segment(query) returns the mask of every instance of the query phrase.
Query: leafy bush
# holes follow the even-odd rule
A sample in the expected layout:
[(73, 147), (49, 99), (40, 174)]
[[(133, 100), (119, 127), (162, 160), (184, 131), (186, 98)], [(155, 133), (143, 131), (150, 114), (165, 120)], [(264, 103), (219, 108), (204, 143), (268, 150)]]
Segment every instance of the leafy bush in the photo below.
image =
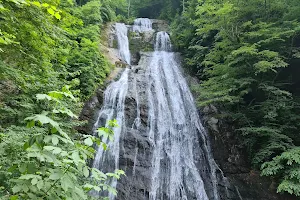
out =
[[(100, 128), (97, 136), (79, 134), (72, 128), (77, 117), (67, 106), (72, 101), (77, 101), (67, 87), (63, 87), (62, 91), (53, 91), (46, 94), (38, 94), (36, 97), (43, 109), (42, 113), (33, 115), (25, 119), (27, 122), (27, 128), (13, 127), (7, 130), (7, 134), (1, 134), (2, 157), (0, 163), (1, 169), (0, 173), (4, 180), (3, 187), (1, 188), (4, 198), (17, 199), (76, 199), (90, 199), (89, 194), (89, 190), (102, 191), (107, 190), (115, 195), (117, 190), (106, 184), (107, 179), (118, 178), (125, 172), (118, 170), (113, 173), (104, 173), (97, 169), (89, 167), (88, 161), (94, 158), (95, 150), (92, 146), (95, 144), (103, 147), (106, 151), (106, 144), (102, 142), (99, 138), (106, 137), (113, 140), (111, 127), (117, 126), (115, 121), (111, 122), (109, 128)], [(11, 132), (15, 135), (11, 138)]]

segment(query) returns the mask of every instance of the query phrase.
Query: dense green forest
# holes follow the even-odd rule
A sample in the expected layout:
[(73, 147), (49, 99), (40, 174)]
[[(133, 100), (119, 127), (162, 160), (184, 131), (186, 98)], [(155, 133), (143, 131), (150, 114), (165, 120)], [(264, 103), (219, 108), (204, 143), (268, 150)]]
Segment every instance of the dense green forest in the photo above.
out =
[[(56, 0), (30, 1), (24, 0), (0, 0), (0, 7), (0, 156), (0, 199), (90, 199), (87, 194), (89, 190), (108, 190), (114, 193), (114, 189), (106, 185), (104, 181), (113, 177), (118, 177), (124, 172), (120, 171), (104, 174), (99, 170), (90, 168), (88, 162), (94, 155), (95, 151), (91, 146), (95, 143), (105, 146), (99, 138), (79, 134), (74, 128), (83, 122), (77, 121), (77, 116), (84, 101), (92, 95), (97, 87), (102, 84), (112, 68), (99, 50), (101, 29), (106, 23), (116, 19), (116, 10), (126, 9), (126, 2), (121, 0), (92, 0), (88, 1)], [(111, 137), (111, 129), (99, 129), (99, 136)], [(111, 122), (111, 127), (116, 126), (116, 122)]]
[(278, 192), (286, 192), (300, 196), (300, 139), (299, 135), (300, 125), (299, 121), (300, 107), (300, 84), (299, 69), (300, 61), (300, 15), (298, 11), (300, 7), (299, 1), (295, 0), (198, 0), (189, 0), (182, 14), (178, 14), (173, 23), (172, 28), (173, 40), (178, 50), (182, 52), (185, 59), (185, 66), (193, 73), (197, 74), (202, 83), (194, 89), (198, 92), (198, 101), (200, 106), (211, 104), (218, 105), (223, 112), (222, 117), (233, 124), (242, 144), (248, 151), (253, 167), (261, 170), (262, 175), (274, 177), (278, 182)]
[[(275, 178), (278, 184), (278, 192), (286, 192), (300, 197), (300, 139), (299, 135), (300, 123), (300, 67), (300, 5), (298, 0), (127, 0), (42, 0), (38, 1), (24, 0), (0, 0), (0, 195), (0, 199), (90, 199), (89, 190), (108, 190), (115, 193), (114, 189), (105, 184), (105, 180), (114, 177), (118, 178), (124, 173), (120, 171), (105, 174), (98, 170), (89, 167), (89, 160), (93, 158), (95, 151), (92, 147), (94, 143), (105, 146), (98, 137), (82, 135), (73, 128), (82, 124), (77, 118), (83, 104), (105, 80), (112, 68), (99, 49), (101, 31), (107, 22), (122, 21), (130, 22), (137, 17), (158, 18), (168, 20), (171, 24), (171, 35), (176, 50), (182, 53), (184, 60), (184, 67), (201, 80), (201, 84), (196, 86), (199, 106), (211, 104), (217, 105), (222, 112), (222, 117), (234, 126), (243, 147), (247, 149), (253, 168), (261, 170), (261, 175)], [(111, 137), (113, 133), (109, 128), (103, 128), (98, 131), (100, 137)], [(110, 127), (117, 126), (116, 122), (112, 120)]]

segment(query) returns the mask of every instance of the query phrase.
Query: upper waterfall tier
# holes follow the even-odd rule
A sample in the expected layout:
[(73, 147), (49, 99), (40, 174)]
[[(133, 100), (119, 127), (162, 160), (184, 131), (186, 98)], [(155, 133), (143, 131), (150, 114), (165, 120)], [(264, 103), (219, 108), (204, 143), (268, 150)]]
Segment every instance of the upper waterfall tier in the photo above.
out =
[(126, 63), (130, 65), (131, 59), (131, 57), (129, 49), (129, 45), (128, 34), (128, 30), (125, 24), (121, 23), (116, 23), (116, 33), (118, 42), (118, 46), (120, 58), (126, 62)]
[(135, 19), (134, 22), (133, 31), (136, 32), (143, 32), (152, 30), (152, 23), (150, 19), (146, 18), (137, 18), (139, 19)]
[(164, 32), (158, 32), (156, 37), (155, 50), (156, 51), (171, 51), (172, 45), (171, 46), (171, 41), (169, 36), (168, 33)]

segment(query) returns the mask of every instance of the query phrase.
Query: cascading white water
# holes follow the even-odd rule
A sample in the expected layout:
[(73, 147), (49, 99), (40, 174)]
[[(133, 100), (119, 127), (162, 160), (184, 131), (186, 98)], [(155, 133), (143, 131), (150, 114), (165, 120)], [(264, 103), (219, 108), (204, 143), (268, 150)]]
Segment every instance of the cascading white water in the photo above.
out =
[[(200, 121), (193, 99), (192, 95), (185, 80), (180, 72), (179, 67), (175, 59), (174, 53), (168, 52), (171, 48), (171, 43), (168, 34), (160, 31), (157, 35), (157, 39), (155, 47), (156, 51), (153, 54), (152, 62), (148, 68), (148, 93), (149, 109), (148, 118), (149, 138), (154, 146), (152, 162), (152, 171), (150, 195), (150, 200), (166, 199), (171, 200), (181, 199), (186, 200), (194, 199), (199, 200), (208, 200), (209, 198), (205, 189), (205, 185), (199, 169), (206, 171), (208, 178), (211, 181), (214, 195), (214, 199), (219, 199), (217, 188), (217, 179), (215, 174), (216, 168), (207, 143), (206, 133)], [(200, 156), (203, 163), (196, 163), (195, 157)]]
[[(106, 151), (100, 146), (97, 151), (95, 158), (93, 162), (93, 167), (101, 170), (107, 172), (113, 172), (117, 169), (119, 169), (120, 136), (124, 131), (125, 121), (124, 110), (125, 104), (125, 100), (128, 89), (128, 77), (129, 69), (125, 69), (119, 80), (110, 84), (105, 91), (104, 95), (105, 97), (104, 101), (103, 106), (99, 112), (97, 120), (94, 126), (95, 130), (100, 127), (107, 126), (110, 120), (116, 119), (119, 127), (113, 128), (114, 134), (114, 140), (109, 142), (107, 138), (102, 141), (107, 144), (107, 147), (111, 150)], [(128, 41), (127, 33), (127, 29), (125, 24), (116, 23), (116, 32), (118, 40), (119, 53), (122, 59), (123, 59), (128, 63), (130, 63), (130, 57)], [(112, 187), (116, 188), (117, 184), (117, 180), (113, 179), (110, 184)], [(115, 198), (113, 194), (109, 193), (109, 198), (112, 200)]]
[(139, 33), (152, 30), (152, 23), (150, 19), (146, 18), (137, 18), (139, 19), (135, 19), (134, 22), (133, 31), (136, 32), (141, 32)]
[[(93, 167), (109, 173), (119, 168), (126, 171), (127, 176), (118, 182), (115, 178), (110, 184), (118, 189), (122, 196), (116, 199), (121, 200), (209, 200), (219, 200), (217, 172), (223, 178), (222, 172), (218, 167), (213, 159), (206, 133), (202, 125), (190, 90), (180, 70), (180, 66), (176, 59), (176, 54), (171, 51), (172, 47), (169, 35), (165, 32), (156, 33), (155, 52), (147, 54), (137, 67), (141, 68), (140, 74), (138, 68), (126, 69), (119, 80), (109, 85), (105, 92), (105, 99), (102, 107), (98, 114), (98, 118), (94, 128), (107, 125), (109, 119), (117, 119), (119, 127), (114, 129), (114, 141), (103, 141), (108, 143), (109, 152), (99, 147), (93, 163)], [(120, 57), (130, 64), (130, 56), (126, 24), (116, 23), (116, 30)], [(136, 26), (143, 26), (148, 23), (146, 19), (136, 19)], [(109, 193), (109, 200), (115, 200), (114, 196)]]
[[(125, 99), (128, 88), (128, 73), (129, 69), (126, 69), (123, 73), (119, 81), (113, 83), (109, 85), (105, 92), (105, 98), (103, 106), (98, 115), (98, 118), (94, 126), (96, 130), (99, 127), (108, 126), (108, 121), (111, 120), (116, 119), (119, 127), (113, 128), (114, 134), (114, 140), (110, 142), (107, 138), (102, 141), (107, 144), (109, 151), (104, 151), (104, 149), (100, 146), (97, 151), (95, 158), (93, 162), (93, 167), (101, 170), (107, 172), (113, 172), (117, 169), (119, 169), (119, 162), (120, 136), (124, 130), (125, 122), (124, 111)], [(113, 179), (110, 185), (115, 188), (117, 184), (117, 180)], [(109, 194), (110, 199), (114, 199), (114, 195)]]
[(125, 24), (121, 23), (116, 23), (116, 33), (118, 42), (118, 46), (119, 50), (120, 58), (128, 64), (130, 65), (131, 55), (130, 57), (129, 44), (127, 33), (128, 35), (128, 30)]
[(163, 32), (158, 32), (156, 37), (155, 50), (156, 51), (171, 51), (172, 46), (171, 43), (170, 38), (168, 34), (169, 33)]

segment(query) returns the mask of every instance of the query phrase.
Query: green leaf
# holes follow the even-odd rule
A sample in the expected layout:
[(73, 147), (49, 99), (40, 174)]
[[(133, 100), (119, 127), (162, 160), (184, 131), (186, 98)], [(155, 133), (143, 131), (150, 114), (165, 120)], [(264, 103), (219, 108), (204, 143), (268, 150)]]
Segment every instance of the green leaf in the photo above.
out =
[(97, 131), (99, 137), (106, 136), (108, 135), (108, 133), (102, 129), (99, 128)]
[(31, 128), (35, 126), (35, 121), (31, 120), (33, 121), (29, 121), (27, 124), (27, 128)]
[(57, 147), (57, 148), (53, 150), (53, 154), (58, 154), (62, 152), (62, 149)]
[(25, 163), (23, 163), (19, 165), (19, 171), (22, 173), (26, 172), (27, 166)]
[[(49, 96), (53, 98), (58, 100), (63, 99), (64, 95), (64, 93), (59, 91), (52, 91), (48, 93)], [(50, 9), (52, 10), (51, 7)], [(54, 10), (53, 13), (54, 15)]]
[(109, 120), (108, 125), (111, 127), (119, 127), (119, 126), (116, 119), (112, 120)]
[(117, 195), (117, 190), (115, 188), (108, 186), (107, 188), (108, 192), (114, 195)]
[(34, 1), (30, 3), (38, 7), (41, 7), (41, 3), (36, 1)]
[(87, 137), (84, 141), (84, 142), (86, 145), (91, 146), (93, 145), (93, 142), (91, 138), (89, 137), (88, 139)]
[(61, 179), (60, 183), (61, 181), (61, 185), (63, 189), (63, 190), (68, 191), (68, 188), (73, 188), (74, 190), (73, 186), (74, 188), (74, 184), (75, 184), (69, 176), (65, 176)]
[(26, 150), (30, 147), (29, 142), (25, 142), (27, 143), (24, 143), (23, 148), (25, 150)]
[(83, 186), (87, 191), (88, 189), (88, 191), (94, 188), (94, 186), (88, 183)]
[(36, 185), (38, 181), (38, 179), (37, 178), (33, 178), (31, 181), (32, 186), (33, 185)]
[(12, 172), (19, 166), (15, 164), (11, 166), (8, 170), (8, 172)]
[(101, 188), (98, 186), (94, 186), (93, 189), (99, 192), (100, 190), (101, 192)]
[(75, 187), (75, 192), (78, 196), (79, 194), (80, 199), (86, 199), (86, 197), (85, 193), (81, 188), (77, 187)]
[(119, 175), (125, 175), (125, 172), (122, 170), (117, 169), (116, 171), (115, 169), (115, 173)]
[(66, 114), (71, 117), (74, 118), (78, 119), (78, 117), (70, 110), (66, 108), (61, 108), (63, 109), (55, 109), (54, 108), (53, 113), (59, 113)]
[(54, 16), (55, 16), (56, 19), (60, 20), (61, 18), (61, 16), (57, 11)]
[(17, 185), (12, 188), (13, 193), (17, 193), (21, 191), (22, 190), (22, 186), (21, 185)]
[(106, 143), (102, 143), (102, 146), (105, 151), (107, 150), (107, 144)]
[(44, 187), (44, 182), (45, 181), (42, 180), (38, 181), (37, 186), (37, 187), (39, 190)]
[(50, 100), (48, 101), (52, 100), (52, 98), (46, 94), (37, 94), (36, 97), (37, 100)]
[(89, 171), (87, 166), (86, 165), (83, 169), (83, 173), (86, 178), (89, 176)]
[(44, 149), (48, 151), (52, 151), (57, 148), (53, 146), (45, 146)]
[(54, 134), (58, 132), (58, 130), (54, 127), (51, 128), (51, 133)]
[[(53, 127), (63, 136), (67, 139), (70, 140), (69, 136), (60, 128), (58, 123), (47, 116), (48, 114), (48, 112), (44, 111), (43, 110), (42, 114), (37, 114), (33, 116), (29, 117), (28, 117), (24, 120), (27, 121), (31, 120), (40, 122), (42, 125), (45, 124), (49, 124)], [(70, 142), (72, 143), (71, 140)]]
[(58, 137), (54, 135), (52, 138), (52, 144), (54, 145), (56, 145), (60, 142), (59, 141)]
[(62, 178), (63, 177), (63, 173), (59, 172), (60, 173), (52, 173), (49, 177), (49, 179), (53, 180), (57, 180)]
[(51, 8), (48, 8), (47, 10), (50, 15), (54, 16), (55, 15), (55, 11)]
[(81, 159), (79, 155), (79, 153), (80, 152), (76, 151), (72, 153), (72, 158), (76, 164), (77, 163), (80, 161), (81, 161)]
[(41, 179), (41, 176), (32, 174), (27, 174), (26, 175), (22, 175), (22, 176), (18, 178), (24, 180), (29, 180), (34, 178)]
[(37, 121), (41, 123), (42, 125), (45, 124), (50, 124), (54, 127), (59, 127), (59, 124), (47, 116), (48, 114), (48, 112), (43, 111), (42, 114), (38, 114), (31, 116), (33, 117), (28, 117), (24, 120), (27, 121), (31, 120), (33, 121)]
[(16, 195), (14, 195), (10, 197), (10, 200), (17, 200), (18, 198), (18, 196)]
[(37, 170), (35, 163), (28, 163), (27, 166), (27, 172), (31, 174), (35, 174), (35, 173)]
[(34, 136), (30, 138), (28, 143), (30, 147), (36, 142), (36, 136), (35, 138)]
[(43, 3), (42, 6), (46, 8), (50, 6), (48, 3)]
[(38, 198), (35, 194), (31, 193), (27, 193), (27, 194), (30, 198), (31, 199), (38, 199)]

